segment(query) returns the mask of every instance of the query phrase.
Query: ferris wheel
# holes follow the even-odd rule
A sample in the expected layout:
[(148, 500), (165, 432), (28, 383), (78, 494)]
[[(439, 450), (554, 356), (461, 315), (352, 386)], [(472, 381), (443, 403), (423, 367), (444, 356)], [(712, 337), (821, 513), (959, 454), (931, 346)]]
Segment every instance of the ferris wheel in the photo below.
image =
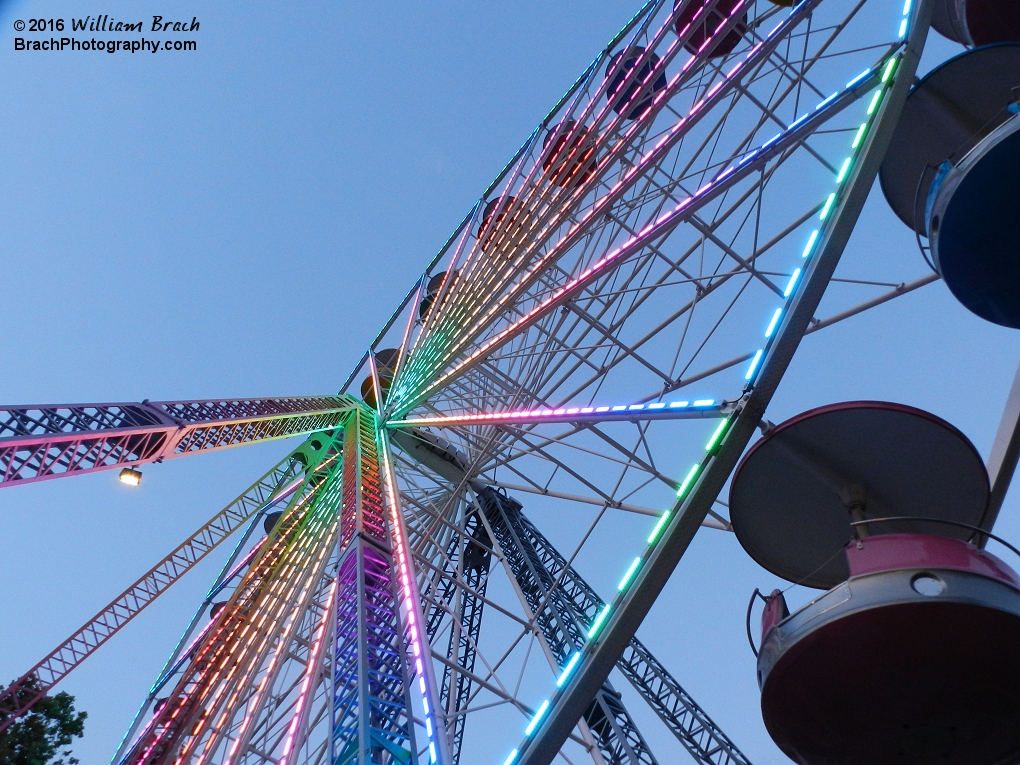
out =
[[(660, 725), (698, 764), (751, 762), (682, 684), (682, 668), (654, 655), (635, 635), (700, 528), (732, 531), (755, 560), (782, 577), (834, 592), (868, 567), (851, 551), (846, 572), (830, 554), (884, 522), (960, 544), (996, 585), (1020, 591), (1020, 581), (972, 543), (990, 536), (996, 491), (962, 435), (922, 413), (883, 405), (849, 407), (845, 423), (828, 410), (776, 427), (767, 421), (768, 406), (803, 338), (943, 278), (956, 297), (982, 318), (1020, 328), (1019, 292), (986, 276), (1011, 258), (974, 234), (977, 207), (982, 229), (1014, 242), (1016, 221), (987, 198), (1012, 199), (1020, 121), (1020, 32), (1010, 0), (648, 0), (608, 43), (524, 141), (421, 273), (334, 396), (4, 407), (0, 424), (1, 487), (113, 468), (137, 484), (143, 464), (271, 439), (303, 437), (294, 449), (0, 696), (0, 729), (8, 726), (197, 563), (229, 540), (231, 551), (128, 729), (112, 764), (214, 763), (511, 765), (657, 763), (647, 728)], [(959, 456), (921, 465), (972, 489), (935, 521), (910, 509), (867, 515), (862, 494), (848, 493), (829, 537), (783, 548), (754, 519), (803, 508), (773, 476), (797, 475), (783, 442), (816, 437), (813, 454), (851, 448), (848, 433), (875, 432), (875, 442), (902, 431)], [(916, 279), (898, 284), (844, 276), (836, 268), (880, 171), (884, 196), (921, 244)], [(839, 760), (777, 711), (792, 708), (777, 679), (814, 614), (784, 614), (782, 596), (768, 596), (759, 664), (768, 730), (791, 759), (820, 764)], [(552, 502), (591, 507), (594, 518), (571, 550), (559, 547), (534, 507)], [(918, 63), (931, 26), (972, 49), (917, 83)], [(988, 762), (1012, 762), (1020, 744), (1013, 733), (980, 755)], [(865, 459), (846, 486), (895, 484)], [(733, 478), (732, 506), (719, 498), (759, 428), (764, 435)], [(989, 251), (983, 272), (960, 254)], [(943, 534), (939, 525), (966, 525), (967, 533)]]

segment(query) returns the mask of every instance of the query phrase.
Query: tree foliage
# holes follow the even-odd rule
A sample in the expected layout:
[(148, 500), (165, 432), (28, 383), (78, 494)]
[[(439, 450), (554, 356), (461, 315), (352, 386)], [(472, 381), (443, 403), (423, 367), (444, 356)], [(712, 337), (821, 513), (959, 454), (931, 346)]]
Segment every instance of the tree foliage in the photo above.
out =
[[(34, 704), (29, 712), (14, 722), (0, 734), (0, 765), (76, 765), (79, 761), (71, 755), (69, 746), (74, 738), (83, 736), (86, 713), (74, 711), (74, 697), (64, 691), (53, 695), (47, 695)], [(17, 692), (17, 702), (27, 701), (39, 692), (39, 681), (33, 678), (24, 684)], [(8, 718), (11, 707), (0, 706), (0, 723)], [(5, 689), (0, 685), (0, 693)]]

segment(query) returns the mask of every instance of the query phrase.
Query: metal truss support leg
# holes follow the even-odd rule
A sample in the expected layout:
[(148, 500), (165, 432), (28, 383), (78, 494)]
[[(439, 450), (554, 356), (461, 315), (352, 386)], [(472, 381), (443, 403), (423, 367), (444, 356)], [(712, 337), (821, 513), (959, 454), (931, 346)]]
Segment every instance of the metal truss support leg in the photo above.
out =
[[(476, 659), (476, 646), (479, 639), (484, 607), (484, 601), (491, 563), (491, 543), (480, 517), (475, 508), (468, 506), (462, 533), (453, 535), (447, 547), (441, 590), (429, 614), (425, 629), (431, 645), (434, 641), (447, 613), (439, 604), (453, 604), (454, 614), (447, 650), (447, 659), (452, 663), (445, 665), (440, 690), (440, 703), (450, 721), (447, 726), (450, 737), (452, 765), (459, 763), (466, 721), (464, 711), (468, 706), (473, 684), (471, 675), (474, 671)], [(458, 587), (455, 582), (458, 578), (465, 587)]]
[[(637, 638), (633, 638), (617, 662), (617, 667), (697, 762), (707, 765), (750, 765), (747, 758), (683, 688), (679, 683)], [(522, 512), (520, 504), (491, 489), (484, 489), (486, 493), (490, 492), (496, 497), (488, 501), (502, 503), (508, 521), (521, 543), (558, 585), (563, 598), (581, 623), (590, 624), (603, 607), (605, 603)]]
[[(521, 508), (519, 503), (491, 488), (484, 488), (478, 494), (479, 504), (536, 618), (538, 625), (561, 667), (566, 667), (575, 653), (584, 646), (586, 628), (581, 622), (576, 611), (561, 591), (551, 573), (542, 563), (535, 551), (520, 534), (519, 524), (515, 523)], [(606, 680), (583, 716), (596, 741), (606, 762), (615, 765), (658, 765), (656, 760), (612, 685)]]
[(338, 611), (334, 671), (334, 720), (332, 761), (334, 765), (390, 763), (418, 763), (408, 694), (404, 683), (405, 673), (401, 631), (397, 619), (391, 561), (387, 552), (358, 535), (345, 551), (338, 574), (337, 605)]

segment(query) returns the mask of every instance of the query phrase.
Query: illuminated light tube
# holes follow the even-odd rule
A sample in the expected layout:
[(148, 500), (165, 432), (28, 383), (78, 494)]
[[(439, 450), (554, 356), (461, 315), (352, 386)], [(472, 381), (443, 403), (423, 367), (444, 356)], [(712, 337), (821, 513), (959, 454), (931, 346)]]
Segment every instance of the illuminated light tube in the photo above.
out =
[(868, 123), (862, 123), (858, 130), (854, 140), (852, 144), (852, 149), (857, 149), (860, 145), (864, 137), (868, 127)]
[(867, 111), (867, 115), (869, 116), (873, 115), (881, 99), (883, 94), (883, 90), (879, 89), (875, 93), (870, 103)]
[(587, 634), (587, 638), (591, 640), (597, 635), (599, 630), (607, 618), (612, 606), (612, 603), (606, 603), (596, 617), (592, 625)]
[(648, 404), (647, 408), (655, 410), (665, 408), (666, 404), (663, 402), (654, 403)]
[(782, 314), (782, 308), (777, 308), (766, 330), (765, 335), (766, 338), (770, 338), (776, 327)]
[(881, 80), (883, 84), (887, 82), (891, 76), (898, 62), (898, 58), (894, 57), (889, 60), (884, 69)]
[(706, 451), (709, 452), (716, 446), (726, 430), (730, 422), (730, 419), (723, 419), (719, 424), (711, 437), (705, 447)]
[(906, 35), (908, 21), (905, 17), (901, 22), (898, 34), (899, 37), (902, 38)]
[(621, 592), (627, 587), (640, 565), (642, 560), (640, 556), (637, 556), (629, 567), (618, 585), (618, 591)]
[(903, 16), (908, 16), (910, 12), (911, 8), (911, 0), (905, 0), (903, 11)]
[(711, 406), (715, 404), (715, 399), (702, 399), (700, 400), (695, 400), (692, 406), (699, 407)]
[(529, 723), (525, 730), (525, 735), (529, 736), (537, 729), (538, 725), (548, 710), (551, 701), (547, 700), (543, 701), (534, 716)]
[(827, 218), (833, 207), (836, 197), (836, 195), (833, 191), (828, 197), (823, 207), (819, 216), (819, 219), (823, 221)]
[(807, 258), (813, 249), (821, 232), (817, 228), (811, 234), (802, 254), (802, 258)]
[(685, 408), (690, 405), (688, 401), (677, 401), (675, 402), (671, 402), (669, 405), (670, 408)]
[(512, 765), (520, 751), (516, 747), (510, 753), (506, 760), (504, 761), (503, 765)]
[(793, 292), (793, 288), (797, 286), (797, 281), (800, 277), (801, 272), (799, 268), (795, 268), (790, 276), (790, 281), (787, 283), (786, 288), (783, 292), (783, 297), (789, 297)]
[(435, 744), (431, 741), (429, 744), (430, 761), (433, 763), (437, 762), (437, 754)]
[(681, 485), (677, 491), (677, 497), (682, 498), (686, 495), (687, 491), (690, 487), (698, 473), (700, 469), (700, 464), (695, 464), (690, 470)]
[(836, 181), (838, 183), (842, 183), (846, 178), (851, 166), (852, 161), (852, 157), (847, 157), (844, 161), (842, 166), (837, 176)]
[(868, 68), (863, 72), (846, 84), (846, 88), (850, 89), (864, 80), (872, 73), (872, 69)]
[(754, 375), (762, 358), (764, 352), (763, 349), (758, 349), (755, 354), (745, 374), (744, 379), (750, 381)]
[(811, 115), (809, 112), (796, 119), (796, 120), (788, 126), (787, 130), (791, 130), (798, 126), (810, 117)]
[(659, 535), (666, 526), (666, 521), (669, 520), (669, 516), (673, 514), (671, 510), (668, 510), (659, 516), (659, 522), (655, 524), (655, 528), (652, 529), (652, 533), (648, 534), (648, 545), (654, 545), (659, 538)]
[(555, 683), (558, 688), (562, 687), (580, 660), (582, 655), (580, 651), (576, 651), (570, 659)]
[(834, 93), (825, 99), (816, 106), (815, 111), (821, 110), (823, 108), (833, 101), (838, 97), (839, 93)]

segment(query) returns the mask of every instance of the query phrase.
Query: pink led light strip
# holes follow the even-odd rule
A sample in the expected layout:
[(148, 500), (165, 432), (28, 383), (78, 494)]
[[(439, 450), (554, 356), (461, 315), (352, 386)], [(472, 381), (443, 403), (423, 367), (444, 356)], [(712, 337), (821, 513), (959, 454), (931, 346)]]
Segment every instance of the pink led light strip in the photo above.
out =
[(326, 628), (334, 611), (334, 603), (338, 580), (334, 578), (327, 597), (327, 605), (325, 609), (309, 655), (305, 677), (289, 728), (282, 755), (277, 765), (287, 765), (295, 740), (299, 728), (302, 723), (312, 681), (317, 672), (318, 664), (324, 642), (324, 636)]
[[(724, 18), (712, 35), (707, 36), (695, 55), (690, 57), (683, 67), (680, 73), (653, 99), (650, 111), (668, 97), (672, 97), (675, 90), (679, 88), (682, 78), (695, 62), (697, 58), (713, 40), (715, 34), (731, 23), (732, 19), (750, 6), (753, 0), (748, 0), (735, 6), (728, 18)], [(697, 24), (701, 16), (712, 4), (710, 0), (706, 1), (686, 26), (679, 31), (677, 38), (666, 50), (663, 54), (659, 65), (651, 70), (647, 75), (638, 82), (634, 83), (643, 88), (664, 72), (665, 67), (671, 60), (675, 50), (688, 42), (688, 36), (692, 27)], [(673, 15), (659, 28), (647, 46), (645, 52), (636, 57), (635, 64), (633, 68), (634, 72), (640, 71), (641, 67), (647, 64), (654, 49), (666, 33), (673, 25)], [(624, 176), (597, 205), (598, 210), (616, 201), (616, 192), (620, 191), (624, 182), (632, 178), (650, 156), (646, 156), (637, 166), (633, 167)], [(508, 227), (512, 226), (516, 212), (524, 210), (526, 206), (534, 195), (536, 186), (532, 185), (530, 195), (508, 206), (502, 211)], [(566, 143), (578, 135), (581, 129), (588, 130), (584, 126), (586, 119), (595, 107), (596, 99), (592, 99), (577, 119), (574, 129), (564, 134)], [(622, 120), (622, 116), (618, 116), (610, 121), (604, 133), (596, 137), (595, 144), (596, 151), (602, 147), (602, 143), (610, 140), (611, 129)], [(618, 142), (615, 148), (611, 149), (609, 155), (601, 160), (607, 166), (613, 158), (613, 154), (619, 152), (626, 144), (626, 139)], [(631, 137), (641, 126), (643, 120), (637, 120), (623, 133), (623, 140)], [(611, 109), (612, 99), (608, 99), (595, 119), (593, 124), (597, 124)], [(567, 203), (587, 193), (588, 188), (579, 188), (569, 197)], [(524, 182), (526, 186), (541, 165), (540, 161), (535, 163)], [(546, 231), (560, 223), (561, 215), (546, 225)], [(673, 136), (670, 132), (656, 146), (653, 150), (660, 149), (667, 140)], [(500, 274), (493, 274), (485, 281), (486, 286), (494, 279), (500, 278)], [(498, 245), (508, 232), (504, 231), (494, 242)], [(575, 225), (568, 233), (567, 238), (575, 233), (580, 226)], [(594, 210), (586, 215), (582, 222), (598, 211)], [(709, 96), (705, 97), (695, 108), (699, 108)], [(483, 318), (483, 322), (492, 315), (491, 311)], [(411, 352), (417, 348), (417, 339)], [(528, 278), (529, 272), (525, 272), (524, 277)], [(674, 129), (684, 123), (684, 119)], [(447, 317), (448, 321), (457, 317)], [(495, 210), (494, 215), (498, 214), (500, 210)], [(519, 286), (515, 285), (511, 292)], [(506, 273), (503, 278), (511, 275)], [(420, 340), (424, 335), (418, 335)], [(510, 192), (505, 191), (503, 196)], [(626, 85), (627, 80), (622, 86)]]
[(438, 415), (387, 422), (388, 427), (467, 425), (484, 423), (489, 424), (508, 424), (522, 421), (552, 423), (573, 422), (587, 420), (600, 421), (621, 420), (626, 421), (656, 419), (678, 419), (722, 417), (728, 414), (729, 406), (727, 402), (717, 403), (710, 398), (690, 401), (638, 403), (628, 405), (543, 408), (472, 414)]
[[(776, 43), (767, 46), (762, 42), (753, 47), (743, 60), (739, 62), (692, 108), (687, 117), (682, 119), (595, 204), (546, 255), (539, 258), (481, 319), (477, 320), (468, 334), (481, 328), (501, 311), (507, 302), (525, 288), (530, 279), (537, 276), (545, 265), (573, 243), (573, 237), (585, 222), (616, 201), (625, 190), (622, 186), (647, 165), (656, 161), (667, 151), (682, 129), (690, 127), (720, 95), (723, 85), (746, 67), (758, 62), (759, 54), (768, 55)], [(447, 380), (467, 364), (489, 350), (498, 341), (561, 297), (563, 288), (507, 330), (499, 334), (426, 387), (410, 405), (424, 398), (428, 392)], [(696, 54), (687, 60), (682, 69), (653, 101), (654, 106), (671, 95), (683, 76), (697, 60)], [(800, 21), (800, 16), (809, 11), (820, 0), (803, 0), (796, 15), (792, 14), (769, 33), (769, 38), (775, 36), (777, 32)], [(629, 242), (608, 257), (598, 262), (564, 289), (574, 289), (578, 281), (598, 270), (633, 242)], [(661, 227), (667, 214), (640, 232), (639, 237)], [(730, 17), (745, 9), (746, 3), (735, 7)], [(709, 189), (714, 181), (698, 191), (695, 196)], [(704, 49), (712, 40), (709, 36), (700, 48)], [(722, 28), (730, 20), (725, 20), (717, 29)], [(636, 122), (627, 135), (639, 126)], [(669, 50), (678, 45), (677, 40)], [(688, 198), (680, 207), (692, 199)]]
[[(238, 669), (237, 665), (223, 678), (221, 672), (225, 665), (239, 648), (250, 648), (250, 642), (244, 639), (249, 631), (259, 629), (270, 614), (263, 613), (257, 624), (245, 623), (240, 633), (232, 635), (226, 657), (215, 648), (225, 647), (224, 632), (228, 622), (221, 622), (217, 625), (214, 636), (203, 647), (199, 653), (204, 654), (214, 649), (209, 658), (219, 666), (215, 669), (207, 670), (192, 681), (193, 691), (176, 690), (172, 712), (168, 718), (161, 718), (160, 714), (155, 715), (149, 727), (158, 724), (162, 729), (154, 733), (154, 738), (141, 754), (141, 761), (147, 761), (154, 748), (158, 746), (172, 730), (174, 722), (182, 712), (195, 704), (203, 704), (207, 697), (209, 678), (204, 676), (220, 677), (220, 682), (229, 681)], [(255, 569), (250, 569), (243, 587), (250, 586), (252, 576), (263, 577), (278, 565), (274, 559), (278, 554), (299, 556), (312, 553), (307, 544), (307, 536), (290, 552), (285, 552), (288, 545), (283, 536), (275, 540), (272, 547), (263, 550)], [(291, 573), (303, 569), (304, 565), (296, 566), (286, 561), (277, 575), (289, 577)], [(291, 513), (299, 513), (309, 500), (315, 496), (314, 491), (298, 500)], [(270, 596), (278, 595), (282, 585), (278, 578), (270, 588)], [(204, 728), (209, 722), (205, 719), (199, 719), (198, 729)], [(221, 685), (213, 697), (213, 702), (223, 691), (225, 686)], [(321, 525), (324, 519), (319, 519), (311, 525)], [(321, 467), (334, 459), (332, 458), (322, 462)], [(257, 572), (264, 567), (265, 574)], [(192, 741), (197, 741), (197, 737), (192, 735)]]
[[(202, 692), (202, 685), (207, 682), (206, 676), (217, 671), (213, 669), (202, 672), (194, 683), (198, 686), (193, 692), (174, 698), (174, 708), (168, 719), (160, 720), (161, 715), (157, 713), (150, 722), (150, 726), (158, 722), (163, 728), (154, 734), (154, 738), (140, 756), (139, 761), (146, 762), (154, 749), (162, 743), (167, 735), (172, 732), (174, 722), (181, 713), (188, 708), (188, 703), (193, 700), (200, 704), (206, 695)], [(226, 658), (219, 654), (215, 649), (223, 645), (223, 638), (226, 633), (227, 623), (221, 622), (216, 628), (216, 632), (203, 647), (199, 654), (204, 654), (213, 648), (211, 659), (219, 659), (222, 667), (223, 660), (228, 659), (238, 645), (244, 645), (240, 639), (234, 640)], [(267, 556), (261, 558), (259, 563), (263, 564), (267, 557), (271, 557), (278, 549), (286, 547), (285, 539), (279, 537), (272, 547), (267, 550)], [(296, 512), (314, 493), (302, 498), (292, 512)], [(238, 638), (243, 638), (251, 625), (244, 626)], [(249, 571), (248, 578), (254, 573)]]
[[(261, 707), (262, 697), (269, 680), (274, 678), (274, 670), (297, 624), (297, 614), (301, 609), (291, 607), (278, 639), (277, 645), (258, 685), (248, 702), (246, 711), (224, 763), (228, 765), (237, 753), (256, 714)], [(330, 551), (330, 545), (324, 545), (310, 567), (303, 561), (290, 561), (284, 564), (283, 575), (299, 574), (293, 583), (276, 582), (270, 589), (270, 595), (278, 595), (283, 588), (290, 587), (291, 591), (300, 588), (297, 598), (289, 597), (279, 597), (279, 603), (304, 603), (314, 582), (311, 576), (300, 577), (302, 571), (317, 571)], [(232, 692), (213, 730), (219, 730), (227, 721), (243, 689), (243, 683)], [(273, 636), (264, 632), (258, 646), (248, 652), (249, 658), (246, 663), (249, 672), (254, 667)], [(240, 677), (240, 663), (232, 668), (206, 706), (214, 707), (234, 676)], [(205, 747), (194, 765), (201, 765), (212, 752), (215, 746), (217, 737), (212, 735), (206, 742)], [(312, 540), (319, 538), (319, 533), (326, 524), (324, 519), (317, 519), (306, 532), (305, 538)], [(327, 538), (334, 538), (339, 519), (334, 518)], [(310, 558), (314, 545), (310, 543), (305, 545), (302, 551)], [(183, 763), (187, 758), (187, 752), (183, 750), (176, 763)], [(259, 621), (259, 628), (265, 622), (264, 618)]]
[(439, 750), (443, 752), (444, 762), (446, 749), (438, 740), (438, 731), (435, 714), (435, 684), (431, 674), (431, 667), (426, 665), (418, 625), (421, 614), (420, 604), (410, 577), (406, 542), (402, 521), (399, 515), (399, 503), (395, 488), (391, 464), (389, 458), (389, 447), (384, 435), (380, 430), (380, 452), (383, 463), (383, 480), (389, 500), (391, 539), (396, 550), (402, 598), (414, 660), (414, 669), (418, 679), (429, 742), (430, 763), (438, 763), (440, 759)]

